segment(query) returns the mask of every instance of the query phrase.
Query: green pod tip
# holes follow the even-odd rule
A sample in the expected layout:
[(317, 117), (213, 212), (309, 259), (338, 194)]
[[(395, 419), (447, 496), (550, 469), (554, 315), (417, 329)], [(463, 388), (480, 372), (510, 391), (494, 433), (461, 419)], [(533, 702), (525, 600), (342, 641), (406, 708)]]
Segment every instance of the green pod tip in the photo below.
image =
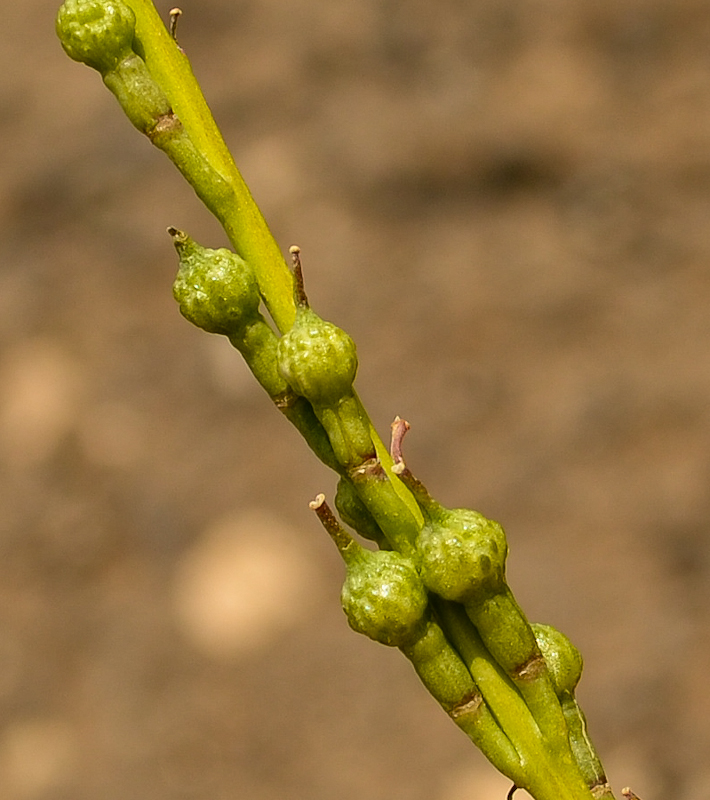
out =
[(256, 279), (248, 264), (236, 254), (225, 248), (214, 250), (203, 247), (181, 231), (171, 227), (167, 232), (172, 236), (180, 261), (180, 266), (173, 288), (174, 297), (179, 304), (181, 313), (191, 322), (206, 331), (230, 336), (239, 334), (249, 322), (254, 321), (259, 313), (260, 296)]
[(555, 693), (559, 697), (566, 693), (573, 693), (581, 677), (583, 666), (583, 660), (579, 651), (565, 635), (551, 626), (538, 623), (532, 623), (531, 627), (543, 657), (546, 662)]
[(429, 516), (422, 529), (417, 542), (422, 580), (429, 589), (444, 599), (464, 603), (468, 603), (483, 595), (487, 596), (499, 591), (504, 584), (507, 544), (504, 531), (499, 524), (486, 518), (478, 512), (466, 509), (445, 509), (438, 507), (437, 513)]
[(135, 14), (129, 6), (119, 0), (65, 0), (58, 12), (56, 20), (56, 32), (65, 51), (72, 59), (86, 64), (104, 74), (115, 69), (132, 51), (136, 22)]
[(279, 341), (277, 355), (279, 372), (296, 394), (303, 396), (317, 407), (335, 406), (340, 400), (351, 394), (358, 364), (355, 344), (347, 333), (333, 324), (322, 319), (307, 305), (298, 305), (294, 325)]
[(357, 632), (388, 646), (406, 647), (416, 641), (425, 629), (425, 617), (428, 604), (427, 593), (412, 562), (397, 551), (371, 551), (359, 547), (356, 557), (348, 560), (347, 576), (341, 592), (341, 603), (351, 627)]

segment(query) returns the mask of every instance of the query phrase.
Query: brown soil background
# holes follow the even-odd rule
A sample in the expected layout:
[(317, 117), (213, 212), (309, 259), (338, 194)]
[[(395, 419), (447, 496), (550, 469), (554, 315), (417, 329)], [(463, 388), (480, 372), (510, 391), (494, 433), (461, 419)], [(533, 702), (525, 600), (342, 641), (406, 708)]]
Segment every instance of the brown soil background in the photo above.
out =
[[(327, 0), (185, 0), (179, 34), (218, 121), (281, 246), (301, 244), (313, 306), (353, 334), (361, 355), (358, 389), (382, 432), (397, 413), (413, 423), (406, 447), (411, 466), (445, 504), (475, 507), (506, 525), (511, 546), (510, 581), (528, 615), (567, 631), (587, 658), (580, 696), (616, 790), (629, 783), (643, 798), (710, 799), (709, 589), (710, 551), (710, 5), (699, 0), (438, 0)], [(226, 240), (165, 159), (130, 127), (95, 73), (66, 59), (53, 34), (54, 0), (3, 0), (0, 97), (0, 790), (2, 800), (321, 800), (502, 800), (508, 788), (425, 694), (403, 657), (351, 633), (337, 604), (342, 565), (306, 506), (317, 491), (333, 492), (334, 482), (261, 395), (228, 345), (184, 323), (170, 295), (176, 261), (165, 227), (174, 224), (214, 247)]]

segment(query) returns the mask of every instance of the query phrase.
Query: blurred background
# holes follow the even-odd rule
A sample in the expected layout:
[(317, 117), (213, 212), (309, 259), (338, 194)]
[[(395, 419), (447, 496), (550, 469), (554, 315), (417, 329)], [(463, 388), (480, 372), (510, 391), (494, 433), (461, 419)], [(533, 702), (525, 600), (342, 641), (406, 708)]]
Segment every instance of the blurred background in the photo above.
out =
[[(587, 659), (579, 696), (616, 791), (629, 784), (644, 799), (710, 799), (710, 613), (710, 6), (700, 0), (409, 0), (199, 0), (183, 0), (179, 35), (223, 132), (281, 247), (300, 244), (312, 305), (354, 335), (361, 356), (358, 390), (383, 434), (396, 413), (411, 421), (407, 462), (444, 504), (475, 507), (504, 525), (510, 537), (510, 583), (531, 619), (560, 627)], [(0, 795), (5, 800), (278, 800), (285, 798), (360, 800), (503, 800), (508, 787), (423, 691), (405, 658), (350, 632), (338, 602), (343, 566), (306, 504), (320, 490), (332, 497), (335, 482), (267, 401), (227, 343), (184, 322), (170, 294), (177, 261), (165, 228), (174, 224), (210, 247), (227, 241), (164, 156), (131, 128), (96, 73), (66, 58), (52, 31), (58, 0), (1, 0), (3, 43), (0, 53)]]

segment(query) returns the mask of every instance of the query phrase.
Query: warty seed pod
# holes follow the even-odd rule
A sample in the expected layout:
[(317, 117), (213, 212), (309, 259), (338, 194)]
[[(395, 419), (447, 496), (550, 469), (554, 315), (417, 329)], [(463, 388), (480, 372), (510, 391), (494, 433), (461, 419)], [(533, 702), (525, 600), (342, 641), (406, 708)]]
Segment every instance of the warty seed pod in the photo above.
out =
[(174, 228), (169, 228), (180, 260), (180, 266), (173, 288), (174, 297), (179, 304), (181, 313), (192, 323), (209, 332), (233, 336), (256, 318), (259, 312), (260, 297), (256, 279), (249, 265), (235, 253), (225, 248), (215, 250), (203, 247), (194, 241), (186, 234)]
[(72, 59), (86, 64), (102, 73), (115, 69), (118, 64), (131, 54), (136, 22), (135, 15), (131, 8), (119, 0), (65, 0), (58, 12), (56, 20), (56, 31), (64, 50)]
[(316, 407), (333, 407), (342, 399), (352, 393), (352, 385), (356, 375), (358, 364), (355, 344), (347, 333), (333, 324), (322, 319), (308, 305), (298, 305), (293, 327), (279, 340), (278, 353), (278, 369), (295, 393), (309, 400)]
[(359, 547), (353, 557), (347, 560), (347, 575), (341, 594), (341, 602), (351, 627), (356, 631), (388, 646), (406, 647), (416, 641), (424, 632), (428, 598), (427, 593), (412, 562), (406, 557), (395, 551), (372, 551)]
[(434, 514), (431, 510), (417, 541), (422, 580), (428, 589), (445, 599), (466, 604), (499, 591), (504, 585), (507, 544), (504, 532), (500, 525), (475, 511), (467, 509), (447, 509), (439, 506)]

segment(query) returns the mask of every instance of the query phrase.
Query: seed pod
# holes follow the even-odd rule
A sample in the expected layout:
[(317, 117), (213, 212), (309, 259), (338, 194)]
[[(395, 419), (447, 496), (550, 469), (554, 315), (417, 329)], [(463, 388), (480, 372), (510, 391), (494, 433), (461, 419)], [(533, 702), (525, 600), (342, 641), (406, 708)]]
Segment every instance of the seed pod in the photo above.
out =
[(131, 8), (119, 0), (65, 0), (58, 12), (56, 20), (56, 30), (63, 48), (70, 58), (86, 64), (102, 73), (114, 70), (118, 64), (131, 54), (136, 22), (135, 15)]
[(342, 589), (341, 601), (350, 625), (354, 630), (388, 646), (405, 647), (421, 638), (425, 624), (424, 618), (428, 605), (427, 593), (412, 562), (404, 556), (394, 551), (372, 551), (360, 547), (354, 557), (349, 560), (346, 579)]
[(469, 509), (445, 509), (437, 505), (435, 509), (430, 506), (427, 510), (428, 517), (418, 539), (417, 548), (421, 559), (420, 568), (422, 578), (427, 588), (445, 599), (467, 604), (500, 591), (504, 583), (507, 552), (507, 544), (502, 526)]
[(346, 565), (346, 577), (341, 594), (341, 602), (351, 627), (356, 631), (389, 646), (407, 647), (420, 639), (426, 628), (428, 596), (414, 565), (407, 557), (395, 551), (370, 551), (361, 546), (340, 524), (326, 502), (323, 494), (319, 494), (309, 505), (316, 514), (338, 549)]
[(308, 401), (326, 432), (337, 461), (345, 469), (350, 471), (375, 458), (376, 453), (371, 434), (369, 420), (353, 390), (353, 386), (358, 364), (355, 344), (348, 334), (333, 324), (322, 319), (309, 306), (303, 287), (299, 247), (293, 246), (291, 250), (294, 266), (294, 296), (296, 311), (293, 327), (279, 339), (277, 352), (278, 371), (294, 392)]
[(225, 248), (214, 250), (203, 247), (194, 241), (186, 234), (174, 228), (169, 228), (180, 260), (179, 272), (173, 286), (173, 294), (179, 304), (181, 313), (192, 323), (208, 332), (234, 336), (255, 320), (259, 314), (260, 297), (256, 280), (252, 270), (238, 255)]
[[(407, 423), (397, 417), (392, 427), (392, 454), (397, 474), (413, 494), (425, 517), (425, 522), (417, 541), (420, 571), (425, 584), (430, 591), (444, 600), (463, 605), (467, 616), (473, 624), (485, 648), (516, 687), (536, 722), (538, 729), (559, 752), (572, 758), (565, 719), (532, 629), (505, 581), (505, 565), (507, 554), (507, 544), (502, 527), (477, 512), (464, 509), (447, 510), (433, 499), (425, 487), (406, 467), (401, 452), (402, 439), (408, 428)], [(438, 610), (439, 604), (436, 597), (432, 600)]]
[(533, 622), (531, 626), (540, 650), (547, 665), (554, 690), (558, 697), (573, 693), (581, 677), (583, 665), (582, 655), (566, 636), (551, 626)]
[(298, 305), (293, 328), (280, 339), (278, 351), (279, 370), (294, 391), (307, 399), (316, 407), (332, 407), (345, 397), (351, 395), (358, 364), (355, 344), (347, 333), (333, 324), (322, 319), (307, 305)]

